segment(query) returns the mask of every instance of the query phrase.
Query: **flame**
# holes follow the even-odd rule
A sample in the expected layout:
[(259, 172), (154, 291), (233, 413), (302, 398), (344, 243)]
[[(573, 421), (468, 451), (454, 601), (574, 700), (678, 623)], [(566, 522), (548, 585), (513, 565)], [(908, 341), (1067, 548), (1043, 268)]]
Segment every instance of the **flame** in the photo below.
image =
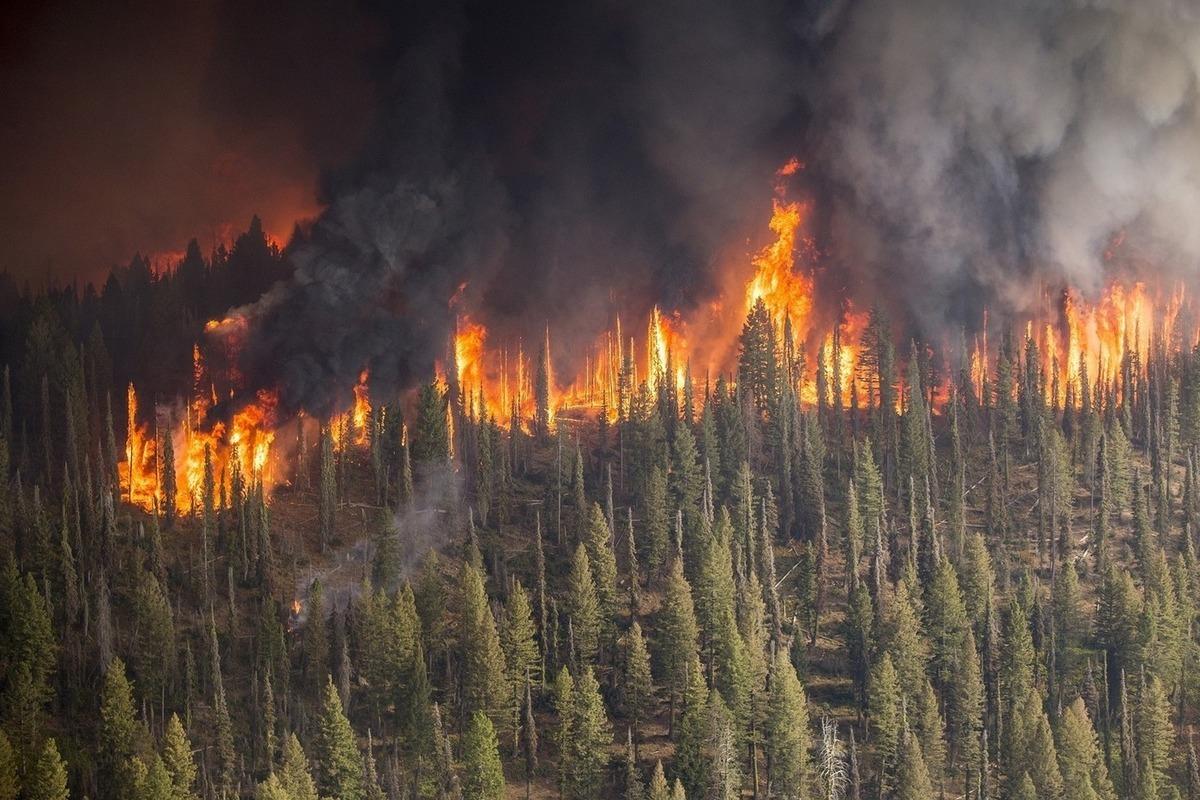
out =
[(360, 445), (368, 444), (368, 425), (372, 412), (368, 385), (369, 371), (365, 369), (360, 372), (358, 382), (354, 388), (354, 403), (352, 411), (352, 420), (356, 443)]

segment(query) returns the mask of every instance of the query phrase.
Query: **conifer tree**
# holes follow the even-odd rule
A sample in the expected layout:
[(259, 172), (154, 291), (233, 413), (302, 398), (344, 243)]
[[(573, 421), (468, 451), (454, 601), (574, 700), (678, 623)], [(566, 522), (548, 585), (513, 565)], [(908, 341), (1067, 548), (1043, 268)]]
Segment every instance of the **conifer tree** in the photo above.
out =
[(330, 647), (327, 633), (323, 584), (318, 576), (309, 586), (305, 606), (307, 613), (302, 642), (304, 670), (307, 685), (313, 699), (318, 697), (328, 672)]
[(558, 721), (558, 728), (556, 732), (555, 744), (558, 754), (558, 783), (560, 794), (566, 795), (568, 779), (574, 766), (572, 760), (572, 750), (575, 682), (566, 666), (560, 668), (553, 685), (553, 703)]
[(475, 711), (465, 734), (463, 742), (463, 758), (465, 778), (462, 783), (463, 800), (504, 800), (505, 786), (496, 733), (488, 716), (483, 711)]
[(1082, 698), (1078, 698), (1064, 709), (1057, 731), (1056, 742), (1064, 789), (1064, 797), (1073, 800), (1115, 800), (1115, 795), (1096, 733), (1089, 718)]
[(318, 800), (316, 785), (312, 777), (308, 760), (295, 734), (288, 735), (283, 747), (281, 766), (278, 774), (280, 783), (290, 800)]
[(68, 800), (67, 775), (65, 764), (60, 756), (55, 740), (51, 738), (47, 738), (25, 782), (24, 797), (28, 800)]
[(787, 655), (780, 649), (775, 655), (769, 677), (769, 700), (765, 731), (765, 741), (768, 758), (770, 791), (784, 798), (803, 798), (809, 777), (809, 760), (810, 739), (807, 703), (804, 690)]
[(538, 737), (533, 707), (531, 685), (527, 674), (525, 684), (524, 701), (523, 706), (524, 710), (521, 728), (520, 749), (524, 757), (524, 768), (526, 783), (526, 792), (527, 800), (530, 796), (532, 779), (538, 764)]
[(671, 800), (671, 791), (666, 779), (661, 760), (657, 760), (654, 769), (648, 791), (647, 800)]
[(498, 720), (508, 706), (509, 688), (504, 657), (494, 618), (490, 609), (481, 574), (474, 566), (465, 562), (460, 571), (459, 580), (461, 595), (459, 642), (462, 649), (462, 674), (464, 711), (469, 714), (482, 710)]
[(632, 732), (627, 728), (627, 739), (625, 756), (624, 795), (625, 800), (646, 800), (645, 790), (642, 784), (642, 780), (634, 749)]
[[(500, 634), (510, 688), (510, 702), (514, 715), (519, 716), (522, 708), (528, 676), (537, 670), (539, 663), (537, 644), (535, 640), (535, 628), (528, 596), (520, 581), (514, 580), (505, 609)], [(519, 730), (519, 724), (514, 724), (513, 730)]]
[(650, 658), (640, 624), (634, 620), (625, 638), (625, 662), (624, 679), (622, 685), (622, 701), (632, 726), (631, 733), (635, 746), (640, 743), (640, 722), (648, 717), (653, 691)]
[(132, 688), (127, 678), (124, 663), (118, 658), (114, 658), (105, 675), (100, 697), (99, 761), (103, 777), (101, 785), (107, 787), (102, 796), (119, 800), (132, 796), (136, 789), (136, 776), (133, 764), (138, 747), (139, 726), (135, 716)]
[(934, 790), (919, 742), (911, 732), (905, 732), (901, 745), (902, 755), (899, 761), (896, 781), (895, 800), (927, 800), (934, 797)]
[(571, 773), (568, 777), (564, 796), (570, 800), (587, 800), (601, 797), (608, 760), (607, 749), (612, 737), (610, 725), (592, 668), (587, 665), (576, 684), (572, 697), (571, 738), (569, 748), (569, 759), (571, 766)]
[(172, 436), (169, 431), (162, 436), (163, 446), (163, 461), (161, 482), (162, 510), (166, 528), (169, 530), (173, 528), (177, 512), (177, 486)]
[(196, 780), (197, 772), (192, 753), (192, 747), (178, 715), (172, 714), (167, 723), (162, 744), (162, 758), (172, 785), (172, 800), (195, 800), (196, 796), (193, 789)]
[(702, 796), (708, 785), (710, 763), (704, 751), (710, 740), (709, 709), (709, 689), (705, 681), (698, 657), (693, 657), (687, 675), (687, 682), (684, 688), (681, 717), (676, 734), (675, 771), (687, 792), (693, 796)]
[(317, 784), (322, 796), (347, 800), (365, 800), (361, 760), (356, 743), (354, 733), (344, 712), (340, 696), (331, 678), (327, 679), (315, 737), (316, 759), (318, 776)]
[(594, 581), (599, 613), (600, 627), (602, 631), (612, 626), (612, 621), (617, 615), (619, 604), (617, 589), (617, 565), (613, 545), (613, 535), (603, 511), (597, 503), (592, 503), (590, 511), (590, 520), (583, 540), (586, 545), (589, 563)]
[(655, 576), (662, 571), (668, 551), (669, 529), (669, 513), (667, 503), (667, 480), (665, 472), (660, 467), (656, 466), (651, 469), (643, 499), (643, 512), (645, 517), (644, 556), (648, 575)]
[(662, 682), (667, 689), (671, 710), (671, 729), (673, 732), (676, 704), (681, 698), (689, 679), (689, 671), (698, 651), (698, 630), (692, 598), (691, 588), (683, 574), (682, 562), (676, 557), (671, 564), (666, 583), (663, 602), (657, 620), (660, 651), (659, 661), (662, 665)]
[(1171, 721), (1171, 707), (1161, 680), (1156, 676), (1147, 676), (1143, 673), (1134, 712), (1135, 732), (1138, 756), (1143, 760), (1142, 771), (1151, 770), (1154, 774), (1154, 783), (1159, 786), (1167, 786), (1172, 753), (1174, 748), (1175, 731)]
[(890, 656), (885, 652), (872, 674), (869, 690), (869, 714), (879, 765), (879, 779), (881, 792), (885, 792), (896, 785), (897, 772), (902, 753), (901, 744), (903, 733), (903, 699), (900, 684)]
[(575, 649), (581, 665), (593, 663), (598, 652), (602, 618), (597, 593), (590, 566), (590, 560), (584, 544), (580, 543), (576, 549), (568, 582), (567, 609), (574, 634)]

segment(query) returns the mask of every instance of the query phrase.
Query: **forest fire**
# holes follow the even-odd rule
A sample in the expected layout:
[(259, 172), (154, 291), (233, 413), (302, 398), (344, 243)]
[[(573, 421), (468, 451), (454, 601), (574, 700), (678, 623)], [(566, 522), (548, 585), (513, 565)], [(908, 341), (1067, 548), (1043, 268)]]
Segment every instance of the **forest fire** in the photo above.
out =
[[(680, 397), (698, 376), (692, 374), (694, 357), (711, 358), (711, 353), (694, 353), (688, 329), (708, 330), (713, 322), (652, 306), (641, 340), (627, 332), (619, 315), (582, 355), (582, 364), (572, 381), (555, 374), (549, 326), (532, 355), (521, 340), (494, 345), (488, 327), (476, 316), (460, 311), (448, 352), (452, 365), (437, 367), (440, 385), (457, 393), (460, 411), (471, 419), (488, 418), (505, 430), (515, 424), (531, 431), (537, 412), (539, 387), (545, 392), (548, 418), (567, 408), (607, 415), (612, 422), (627, 414), (640, 385), (654, 396), (668, 384)], [(872, 315), (845, 296), (832, 325), (822, 330), (815, 298), (813, 246), (805, 231), (806, 205), (788, 197), (786, 180), (801, 168), (794, 159), (778, 170), (768, 227), (773, 239), (749, 257), (749, 274), (740, 303), (749, 312), (762, 303), (782, 349), (794, 353), (799, 370), (793, 387), (803, 405), (866, 410), (878, 399), (878, 387), (866, 392), (860, 368)], [(1079, 381), (1119, 388), (1130, 357), (1146, 359), (1152, 348), (1192, 347), (1199, 332), (1176, 329), (1187, 300), (1181, 287), (1162, 294), (1136, 282), (1113, 282), (1093, 301), (1068, 288), (1057, 303), (1044, 303), (1049, 317), (1025, 319), (1023, 349), (1031, 345), (1037, 353), (1045, 398), (1059, 408), (1083, 402)], [(218, 481), (228, 481), (234, 469), (272, 488), (271, 446), (275, 436), (277, 396), (265, 389), (225, 420), (208, 419), (220, 396), (199, 344), (194, 351), (192, 396), (182, 416), (161, 405), (152, 423), (142, 422), (134, 386), (127, 394), (129, 426), (121, 472), (124, 496), (147, 510), (162, 502), (164, 443), (171, 439), (178, 488), (194, 505), (202, 492), (206, 452)], [(966, 352), (955, 355), (951, 347), (941, 354), (947, 364), (960, 358), (976, 399), (993, 390), (1000, 353), (993, 344), (1007, 337), (995, 335), (986, 312)], [(344, 411), (328, 421), (335, 450), (368, 446), (373, 411), (369, 369), (362, 369)], [(236, 354), (248, 332), (244, 317), (232, 316), (208, 322), (204, 330), (219, 343), (226, 372), (221, 382), (232, 387), (241, 382)], [(712, 370), (735, 379), (740, 321), (736, 327), (697, 337), (710, 345), (717, 339), (726, 361), (705, 363), (703, 378), (710, 379)], [(946, 373), (929, 391), (936, 410), (951, 396), (951, 377)], [(463, 303), (465, 282), (450, 301), (455, 310)], [(711, 306), (720, 309), (727, 300), (718, 296)], [(448, 427), (454, 426), (453, 409), (448, 409)], [(898, 411), (904, 397), (895, 395)], [(702, 406), (703, 392), (693, 401)]]

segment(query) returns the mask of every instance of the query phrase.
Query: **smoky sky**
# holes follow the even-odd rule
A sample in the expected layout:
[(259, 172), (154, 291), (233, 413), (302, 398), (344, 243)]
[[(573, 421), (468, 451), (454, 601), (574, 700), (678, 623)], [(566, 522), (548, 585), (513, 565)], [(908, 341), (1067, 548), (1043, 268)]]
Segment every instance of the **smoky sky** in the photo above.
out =
[(110, 265), (127, 262), (133, 255), (178, 252), (195, 236), (206, 252), (213, 242), (245, 229), (254, 213), (260, 214), (269, 233), (285, 240), (296, 220), (318, 212), (319, 173), (355, 152), (374, 109), (369, 80), (359, 54), (376, 36), (367, 19), (352, 8), (332, 10), (323, 2), (135, 3), (8, 3), (0, 29), (0, 185), (1, 267), (37, 285), (49, 279), (101, 278)]
[(116, 14), (63, 7), (23, 14), (4, 29), (3, 91), (12, 110), (0, 132), (6, 182), (0, 224), (13, 264), (88, 264), (126, 258), (135, 250), (177, 249), (201, 227), (287, 207), (294, 195), (323, 210), (306, 236), (289, 250), (297, 275), (239, 313), (249, 321), (246, 373), (282, 389), (284, 407), (324, 412), (341, 403), (363, 367), (383, 394), (427, 378), (459, 313), (484, 319), (498, 341), (537, 341), (545, 324), (553, 329), (557, 360), (567, 361), (620, 311), (636, 321), (655, 303), (687, 312), (714, 298), (732, 261), (742, 264), (766, 241), (775, 170), (793, 156), (805, 164), (789, 189), (810, 203), (818, 286), (866, 305), (880, 299), (918, 335), (937, 336), (978, 322), (983, 308), (1018, 313), (1067, 284), (1092, 294), (1114, 275), (1192, 280), (1200, 252), (1200, 102), (1200, 24), (1193, 4), (1179, 0), (831, 0), (783, 1), (371, 2), (342, 5), (234, 3), (163, 12), (156, 6), (131, 7)]

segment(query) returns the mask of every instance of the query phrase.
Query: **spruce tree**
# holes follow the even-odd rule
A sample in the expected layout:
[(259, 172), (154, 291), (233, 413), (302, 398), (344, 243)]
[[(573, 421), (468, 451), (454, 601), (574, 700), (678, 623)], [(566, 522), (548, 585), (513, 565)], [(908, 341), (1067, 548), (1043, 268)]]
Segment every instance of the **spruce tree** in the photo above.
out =
[(662, 682), (667, 689), (671, 710), (671, 724), (673, 732), (676, 705), (683, 693), (688, 681), (688, 674), (698, 650), (698, 629), (692, 597), (691, 588), (683, 574), (682, 562), (676, 557), (671, 564), (657, 621), (657, 626), (660, 650), (659, 661), (662, 666)]
[(499, 754), (497, 737), (491, 721), (483, 711), (475, 711), (463, 739), (463, 758), (465, 778), (462, 783), (463, 800), (502, 800), (505, 796), (505, 783)]
[(625, 711), (631, 720), (633, 741), (636, 747), (640, 742), (640, 722), (649, 717), (653, 691), (650, 657), (640, 624), (634, 620), (625, 638), (625, 666), (622, 687), (622, 700)]
[(569, 758), (571, 772), (567, 780), (564, 796), (570, 800), (594, 800), (602, 796), (608, 759), (607, 750), (612, 738), (611, 728), (592, 668), (587, 665), (576, 683), (572, 698), (571, 738), (569, 746)]
[(1081, 697), (1077, 699), (1065, 708), (1060, 720), (1056, 737), (1057, 750), (1064, 788), (1064, 797), (1073, 800), (1115, 800), (1116, 796), (1110, 780), (1100, 744)]
[(193, 788), (196, 780), (197, 771), (192, 754), (192, 747), (178, 715), (172, 714), (167, 723), (162, 744), (162, 758), (172, 784), (172, 800), (195, 800), (196, 796)]
[(327, 679), (315, 737), (316, 760), (318, 777), (317, 784), (322, 796), (347, 800), (365, 800), (361, 760), (353, 731), (345, 715), (339, 694), (331, 678)]
[(464, 708), (468, 714), (481, 709), (497, 718), (507, 706), (507, 691), (506, 666), (494, 618), (489, 606), (481, 575), (475, 567), (468, 563), (463, 565), (460, 574), (460, 641), (462, 649), (463, 693)]
[(771, 791), (783, 798), (803, 798), (809, 777), (809, 760), (810, 738), (807, 702), (804, 690), (790, 661), (783, 650), (776, 652), (770, 671), (768, 711), (765, 726), (765, 745), (770, 767), (769, 778)]
[(47, 738), (33, 767), (25, 782), (24, 797), (28, 800), (68, 800), (67, 773), (65, 764), (60, 756), (57, 746), (53, 738)]
[(105, 787), (102, 797), (120, 800), (132, 796), (136, 789), (136, 776), (133, 763), (139, 744), (140, 729), (135, 716), (132, 687), (127, 678), (124, 663), (118, 658), (114, 658), (105, 675), (100, 695), (100, 718), (98, 759), (102, 777), (101, 785)]
[(293, 733), (288, 735), (283, 747), (280, 769), (278, 773), (279, 781), (290, 800), (318, 800), (317, 787), (312, 777), (308, 759), (305, 754), (296, 735)]
[(928, 800), (935, 796), (930, 774), (925, 762), (920, 745), (915, 735), (906, 731), (900, 746), (902, 754), (899, 759), (894, 800)]
[(576, 652), (580, 665), (593, 663), (598, 653), (602, 619), (600, 607), (586, 547), (581, 543), (576, 548), (568, 581), (567, 609), (573, 630)]
[[(535, 634), (535, 627), (528, 595), (520, 582), (514, 580), (504, 612), (500, 634), (510, 688), (510, 702), (514, 715), (519, 715), (523, 702), (528, 675), (536, 673), (539, 665), (539, 657)], [(518, 729), (519, 725), (514, 725), (514, 730)]]

